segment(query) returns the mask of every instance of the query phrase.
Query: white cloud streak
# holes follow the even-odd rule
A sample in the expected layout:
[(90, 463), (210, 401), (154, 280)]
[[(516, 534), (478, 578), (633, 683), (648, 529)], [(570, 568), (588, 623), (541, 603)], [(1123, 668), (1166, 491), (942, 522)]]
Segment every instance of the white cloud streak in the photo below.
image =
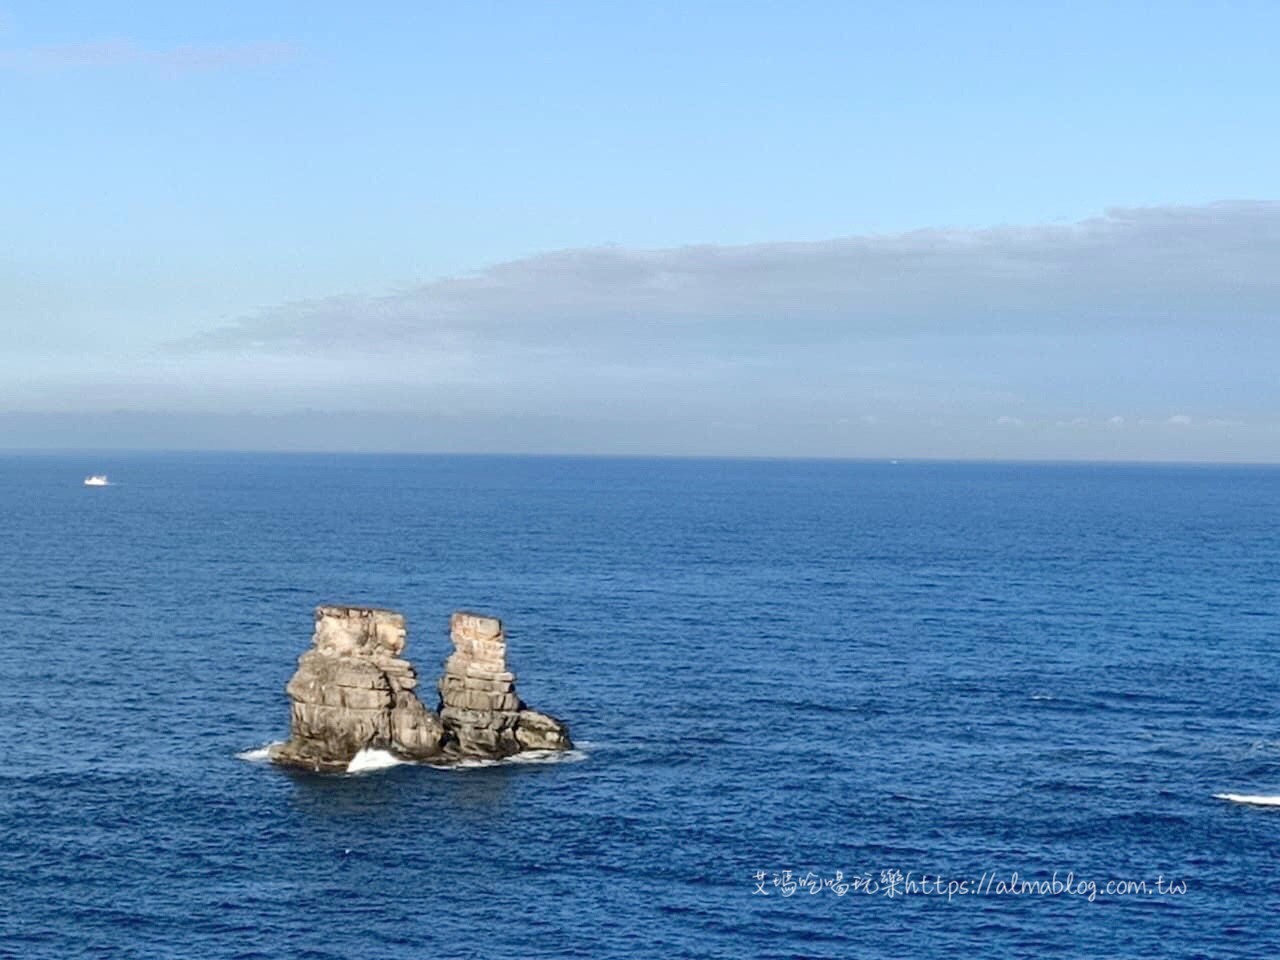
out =
[(273, 307), (184, 343), (182, 349), (259, 352), (387, 351), (564, 353), (619, 362), (713, 349), (722, 356), (753, 356), (773, 346), (834, 344), (919, 335), (1036, 335), (1124, 329), (1178, 329), (1213, 323), (1230, 332), (1280, 318), (1280, 204), (1276, 203), (1241, 202), (1189, 207), (1120, 209), (1074, 224), (858, 236), (825, 241), (639, 250), (620, 247), (573, 249), (521, 259), (383, 296), (349, 294)]

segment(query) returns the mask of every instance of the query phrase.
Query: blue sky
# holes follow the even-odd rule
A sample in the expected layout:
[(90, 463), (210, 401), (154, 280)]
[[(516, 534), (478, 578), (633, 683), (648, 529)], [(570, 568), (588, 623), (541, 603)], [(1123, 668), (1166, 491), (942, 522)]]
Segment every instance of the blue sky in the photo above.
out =
[(8, 347), (0, 358), (0, 446), (190, 446), (786, 455), (1280, 460), (1280, 415), (1273, 386), (1280, 306), (1280, 71), (1277, 4), (723, 3), (37, 4), (0, 1), (0, 304)]

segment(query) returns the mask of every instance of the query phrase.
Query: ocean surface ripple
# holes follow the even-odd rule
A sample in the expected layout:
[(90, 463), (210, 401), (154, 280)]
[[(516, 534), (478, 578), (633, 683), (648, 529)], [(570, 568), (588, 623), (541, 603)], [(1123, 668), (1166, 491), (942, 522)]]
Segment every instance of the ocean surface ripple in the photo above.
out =
[[(556, 957), (1143, 956), (1258, 957), (1280, 941), (1280, 904), (1274, 878), (1280, 795), (1280, 470), (1273, 468), (466, 457), (62, 454), (0, 457), (7, 634), (0, 651), (0, 694), (9, 724), (0, 802), (0, 955), (17, 957), (308, 958), (467, 956)], [(407, 613), (410, 656), (430, 684), (447, 650), (447, 614), (466, 607), (503, 616), (524, 697), (567, 720), (583, 748), (568, 760), (440, 769), (365, 756), (349, 776), (309, 777), (257, 762), (288, 727), (283, 687), (307, 641), (317, 602), (371, 602)], [(984, 877), (1094, 881), (1099, 894), (939, 894), (895, 890), (895, 874), (974, 882)], [(1104, 882), (1163, 879), (1185, 893), (1102, 893)], [(116, 483), (87, 489), (82, 477), (102, 471)]]

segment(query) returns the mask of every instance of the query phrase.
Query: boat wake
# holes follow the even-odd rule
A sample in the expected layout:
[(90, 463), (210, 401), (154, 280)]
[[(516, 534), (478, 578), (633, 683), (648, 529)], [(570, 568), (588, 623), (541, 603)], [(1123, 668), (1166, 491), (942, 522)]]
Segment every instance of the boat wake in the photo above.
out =
[(1280, 795), (1256, 795), (1229, 793), (1213, 794), (1213, 798), (1236, 803), (1257, 806), (1280, 806)]

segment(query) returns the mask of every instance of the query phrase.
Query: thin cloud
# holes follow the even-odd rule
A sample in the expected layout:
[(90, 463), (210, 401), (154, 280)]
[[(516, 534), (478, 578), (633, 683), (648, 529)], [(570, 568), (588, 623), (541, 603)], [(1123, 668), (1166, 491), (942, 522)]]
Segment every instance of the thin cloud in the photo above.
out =
[(1280, 316), (1280, 203), (1237, 202), (1118, 210), (1074, 224), (955, 230), (935, 229), (819, 241), (643, 250), (616, 246), (565, 250), (502, 263), (470, 275), (450, 277), (385, 296), (349, 294), (273, 307), (177, 345), (183, 351), (326, 353), (336, 348), (360, 352), (468, 353), (488, 350), (623, 359), (713, 350), (720, 358), (757, 356), (771, 349), (922, 335), (1067, 335), (1091, 331), (1189, 329), (1211, 323), (1225, 330), (1244, 329)]
[(0, 50), (0, 68), (37, 72), (119, 68), (141, 66), (184, 72), (273, 65), (293, 59), (297, 56), (297, 49), (289, 44), (259, 43), (232, 45), (182, 45), (164, 49), (148, 49), (127, 38), (61, 44), (53, 44)]

